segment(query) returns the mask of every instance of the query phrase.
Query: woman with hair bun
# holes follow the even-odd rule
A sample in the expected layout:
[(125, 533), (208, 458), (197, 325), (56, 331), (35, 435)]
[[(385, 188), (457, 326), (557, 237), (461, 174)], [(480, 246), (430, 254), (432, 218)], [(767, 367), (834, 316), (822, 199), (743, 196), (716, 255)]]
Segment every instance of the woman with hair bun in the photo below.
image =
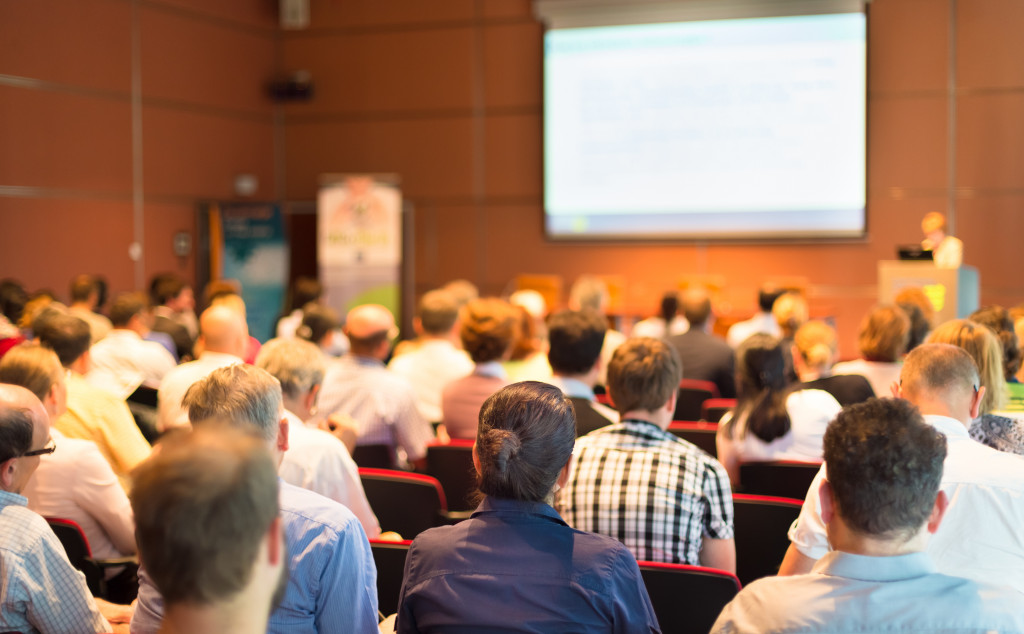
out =
[(875, 395), (872, 386), (865, 377), (856, 374), (836, 375), (832, 374), (832, 367), (838, 352), (836, 331), (824, 321), (814, 320), (804, 323), (794, 334), (792, 358), (800, 383), (794, 385), (795, 389), (817, 389), (829, 392), (843, 407), (865, 401)]
[(416, 537), (408, 554), (396, 628), (401, 633), (445, 630), (506, 632), (660, 632), (634, 556), (622, 544), (610, 538), (569, 528), (551, 505), (556, 491), (566, 482), (575, 438), (575, 415), (571, 402), (553, 385), (529, 381), (506, 386), (488, 398), (481, 409), (473, 455), (482, 500), (471, 518), (455, 525), (431, 529)]

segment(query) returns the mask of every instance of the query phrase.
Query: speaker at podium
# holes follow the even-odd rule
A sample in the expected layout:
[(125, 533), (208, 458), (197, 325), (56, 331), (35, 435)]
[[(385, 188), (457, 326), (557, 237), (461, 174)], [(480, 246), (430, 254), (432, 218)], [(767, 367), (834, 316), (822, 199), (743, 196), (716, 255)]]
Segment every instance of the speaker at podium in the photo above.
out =
[(940, 268), (930, 261), (908, 261), (884, 260), (878, 262), (878, 290), (880, 303), (889, 304), (895, 303), (895, 297), (902, 289), (910, 287), (921, 287), (935, 308), (935, 324), (958, 318), (965, 318), (980, 307), (980, 278), (976, 267), (962, 266), (958, 268)]

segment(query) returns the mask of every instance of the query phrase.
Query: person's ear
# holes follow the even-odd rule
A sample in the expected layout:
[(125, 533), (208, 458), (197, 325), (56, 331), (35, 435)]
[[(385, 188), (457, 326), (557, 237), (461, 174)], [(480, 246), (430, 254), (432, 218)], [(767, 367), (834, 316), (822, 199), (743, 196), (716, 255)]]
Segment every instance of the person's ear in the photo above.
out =
[(948, 498), (944, 491), (940, 490), (938, 493), (927, 523), (927, 528), (928, 532), (934, 534), (938, 529), (948, 507)]
[(971, 402), (970, 415), (972, 420), (979, 418), (981, 406), (986, 390), (986, 386), (981, 386), (975, 390), (975, 392)]
[(557, 479), (556, 482), (559, 489), (564, 488), (568, 482), (573, 461), (573, 455), (571, 454), (561, 470)]
[(828, 480), (822, 480), (818, 493), (821, 510), (820, 516), (823, 522), (827, 525), (831, 522), (835, 514), (834, 497), (834, 492)]
[(0, 464), (0, 484), (5, 491), (10, 491), (14, 486), (15, 481), (17, 477), (18, 463), (18, 458), (11, 458)]
[(287, 451), (289, 447), (289, 428), (287, 418), (282, 417), (279, 422), (277, 438), (277, 449), (283, 453)]
[(473, 465), (478, 476), (482, 475), (482, 471), (478, 454), (477, 449), (477, 444), (478, 443), (474, 442), (471, 453), (472, 457)]

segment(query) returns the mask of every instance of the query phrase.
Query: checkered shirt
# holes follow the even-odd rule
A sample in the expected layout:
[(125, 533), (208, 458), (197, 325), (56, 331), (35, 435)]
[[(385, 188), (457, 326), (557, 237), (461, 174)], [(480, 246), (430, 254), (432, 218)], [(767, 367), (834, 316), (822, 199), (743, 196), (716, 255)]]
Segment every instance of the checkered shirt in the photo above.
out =
[(556, 508), (568, 524), (578, 529), (594, 532), (618, 539), (640, 560), (698, 565), (702, 538), (733, 539), (733, 505), (728, 476), (720, 464), (701, 450), (648, 422), (627, 420), (592, 432), (577, 440), (574, 463), (568, 484), (558, 494)]

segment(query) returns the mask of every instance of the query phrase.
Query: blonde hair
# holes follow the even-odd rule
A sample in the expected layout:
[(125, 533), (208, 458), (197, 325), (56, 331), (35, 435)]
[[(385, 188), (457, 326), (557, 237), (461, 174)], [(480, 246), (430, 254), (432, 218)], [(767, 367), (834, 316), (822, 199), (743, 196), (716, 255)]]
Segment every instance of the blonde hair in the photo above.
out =
[(981, 405), (981, 412), (986, 413), (1004, 408), (1008, 397), (1008, 389), (1003, 378), (1002, 347), (994, 333), (987, 326), (964, 319), (958, 319), (941, 324), (929, 336), (926, 342), (951, 344), (962, 349), (970, 355), (977, 366), (981, 386), (986, 388)]
[(905, 352), (909, 334), (910, 322), (908, 317), (902, 309), (894, 306), (879, 306), (874, 309), (866, 316), (862, 322), (858, 336), (858, 346), (865, 359), (872, 361), (895, 362)]
[(924, 216), (921, 224), (923, 233), (930, 233), (934, 231), (945, 231), (946, 227), (946, 218), (942, 213), (936, 212), (930, 212)]
[(805, 323), (797, 330), (794, 336), (794, 343), (807, 365), (816, 369), (820, 369), (829, 367), (837, 351), (837, 338), (835, 330), (825, 322), (818, 320), (813, 320)]
[(64, 371), (59, 359), (54, 351), (35, 342), (24, 342), (8, 350), (0, 363), (0, 382), (22, 386), (37, 396), (41, 401), (45, 401), (55, 384), (61, 383)]
[(806, 301), (799, 293), (791, 292), (786, 292), (773, 302), (772, 314), (781, 329), (784, 338), (792, 338), (797, 330), (808, 318), (808, 307)]

